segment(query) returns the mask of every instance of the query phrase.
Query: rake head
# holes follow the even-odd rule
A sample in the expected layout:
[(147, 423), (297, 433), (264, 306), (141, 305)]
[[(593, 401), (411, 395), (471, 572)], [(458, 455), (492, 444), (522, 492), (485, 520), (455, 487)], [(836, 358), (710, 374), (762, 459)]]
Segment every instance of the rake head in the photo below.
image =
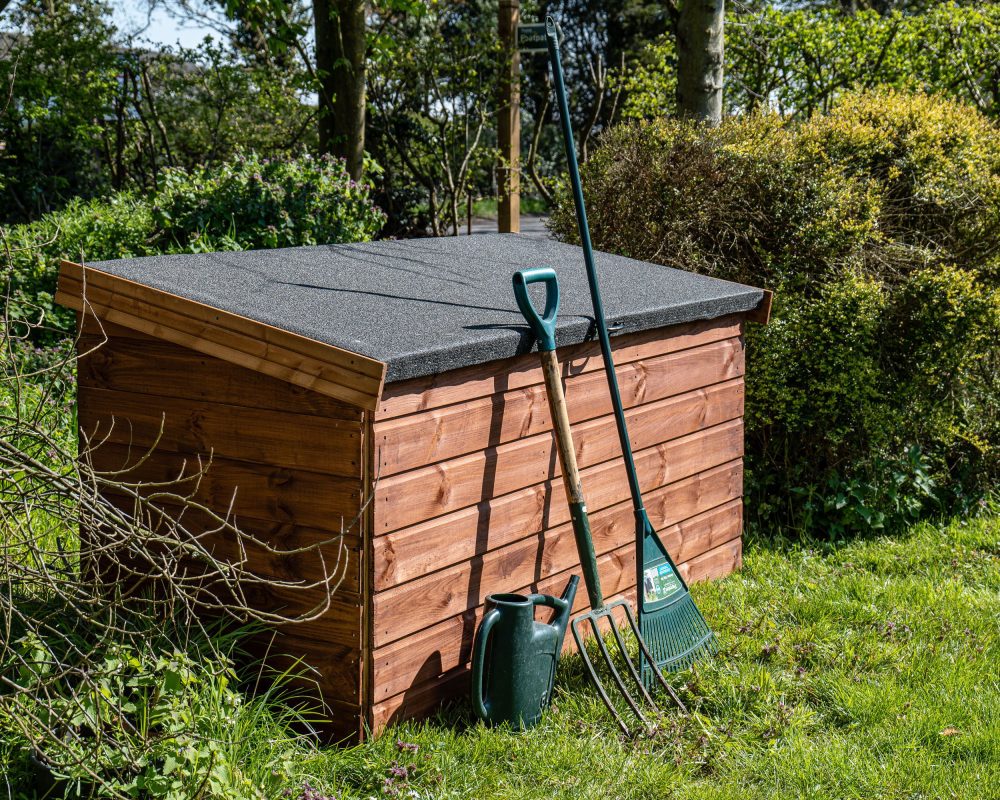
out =
[(663, 680), (661, 673), (669, 673), (688, 668), (700, 657), (714, 653), (716, 646), (716, 639), (689, 593), (685, 592), (674, 602), (651, 613), (641, 614), (639, 620), (642, 639), (649, 651), (649, 658), (640, 655), (643, 684), (648, 687)]
[[(602, 700), (625, 735), (630, 736), (634, 733), (612, 700), (605, 681), (601, 677), (585, 645), (585, 636), (593, 634), (615, 694), (623, 699), (643, 730), (649, 730), (651, 726), (643, 713), (643, 709), (660, 710), (647, 688), (651, 682), (659, 684), (682, 712), (686, 714), (686, 708), (673, 689), (666, 681), (658, 669), (651, 667), (655, 659), (643, 639), (630, 604), (624, 600), (618, 600), (573, 618), (570, 625), (586, 671)], [(622, 608), (629, 634), (638, 644), (641, 670), (637, 668), (634, 658), (628, 651), (625, 637), (614, 614), (617, 608)], [(616, 654), (607, 646), (604, 634), (609, 632), (615, 643)], [(622, 673), (615, 664), (617, 654), (624, 666), (627, 679), (623, 679)], [(648, 671), (648, 683), (644, 678)], [(602, 620), (608, 621), (602, 627)]]

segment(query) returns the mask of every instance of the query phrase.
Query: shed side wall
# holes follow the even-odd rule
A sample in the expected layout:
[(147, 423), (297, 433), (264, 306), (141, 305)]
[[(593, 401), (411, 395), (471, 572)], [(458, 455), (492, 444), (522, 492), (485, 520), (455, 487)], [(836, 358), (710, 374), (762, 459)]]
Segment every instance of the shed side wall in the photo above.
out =
[[(237, 526), (279, 549), (288, 550), (324, 542), (322, 561), (315, 552), (281, 556), (261, 548), (247, 551), (249, 570), (286, 581), (320, 580), (335, 570), (343, 576), (329, 608), (315, 621), (281, 627), (268, 652), (303, 659), (312, 669), (329, 710), (331, 731), (336, 735), (357, 737), (363, 728), (362, 663), (364, 569), (361, 525), (364, 413), (334, 399), (131, 330), (104, 323), (102, 333), (91, 319), (79, 342), (79, 422), (82, 439), (103, 442), (89, 451), (94, 467), (101, 470), (118, 470), (133, 464), (151, 447), (151, 456), (131, 471), (128, 480), (163, 481), (197, 472), (199, 458), (208, 468), (193, 494), (196, 500), (224, 517), (231, 507)], [(306, 613), (324, 602), (325, 590), (274, 589), (248, 600), (261, 608), (290, 615)], [(238, 558), (238, 549), (232, 539), (219, 535), (213, 543), (217, 557)], [(109, 492), (109, 500), (127, 507), (127, 501)], [(341, 545), (331, 542), (343, 528), (347, 530)], [(194, 515), (184, 515), (189, 527), (200, 523)]]
[[(372, 565), (373, 727), (426, 712), (437, 702), (463, 689), (473, 636), (487, 593), (534, 590), (558, 593), (578, 566), (537, 356), (533, 355), (386, 387), (373, 430), (380, 478), (375, 490)], [(697, 580), (725, 575), (739, 565), (741, 557), (744, 351), (741, 320), (733, 317), (618, 337), (613, 339), (619, 379), (647, 510), (687, 578)], [(590, 343), (562, 351), (567, 397), (605, 597), (634, 596), (634, 520), (597, 345)], [(578, 611), (586, 605), (585, 593), (579, 593)]]

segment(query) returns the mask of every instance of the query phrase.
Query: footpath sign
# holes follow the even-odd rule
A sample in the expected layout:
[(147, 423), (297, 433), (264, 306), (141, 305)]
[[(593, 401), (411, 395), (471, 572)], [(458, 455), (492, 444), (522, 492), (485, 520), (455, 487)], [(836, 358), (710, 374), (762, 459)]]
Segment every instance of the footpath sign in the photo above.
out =
[(517, 50), (523, 53), (534, 53), (547, 52), (546, 28), (544, 23), (531, 23), (529, 24), (519, 24), (517, 28)]

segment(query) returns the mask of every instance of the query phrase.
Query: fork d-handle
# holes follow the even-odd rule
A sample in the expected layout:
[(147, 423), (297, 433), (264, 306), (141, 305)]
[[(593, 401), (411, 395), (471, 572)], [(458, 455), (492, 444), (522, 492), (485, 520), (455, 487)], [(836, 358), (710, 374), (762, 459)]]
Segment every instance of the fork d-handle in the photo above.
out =
[[(564, 141), (578, 225), (597, 330), (618, 433), (635, 514), (637, 529), (637, 585), (642, 586), (642, 542), (653, 530), (643, 503), (620, 394), (596, 269), (578, 166), (559, 48), (558, 26), (552, 16), (547, 16), (545, 21), (548, 50), (553, 72), (560, 120)], [(678, 579), (684, 582), (675, 568)], [(673, 563), (668, 553), (668, 560)]]
[[(537, 338), (547, 396), (577, 548), (591, 609), (603, 608), (604, 602), (600, 586), (596, 559), (568, 415), (559, 362), (555, 350), (555, 329), (559, 293), (556, 273), (550, 268), (518, 271), (513, 277), (514, 292), (520, 310)], [(532, 304), (526, 286), (536, 282), (545, 282), (547, 291), (545, 315), (539, 315)]]

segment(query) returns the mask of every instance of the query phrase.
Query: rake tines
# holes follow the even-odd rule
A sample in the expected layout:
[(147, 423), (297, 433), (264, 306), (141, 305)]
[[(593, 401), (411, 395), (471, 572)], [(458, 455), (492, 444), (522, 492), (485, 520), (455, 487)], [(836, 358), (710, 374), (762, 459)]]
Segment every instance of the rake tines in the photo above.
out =
[[(612, 699), (585, 645), (585, 625), (589, 624), (604, 662), (618, 693), (644, 729), (648, 731), (651, 727), (642, 711), (643, 705), (652, 710), (660, 710), (641, 675), (654, 661), (641, 635), (631, 606), (624, 600), (619, 600), (579, 616), (572, 620), (571, 627), (587, 673), (602, 700), (625, 735), (630, 736), (633, 732), (626, 723)], [(602, 634), (600, 623), (601, 619), (607, 619), (609, 628), (617, 647), (617, 652), (627, 669), (627, 674), (638, 691), (638, 701), (629, 688), (619, 670)], [(619, 607), (623, 609), (631, 633), (638, 644), (643, 670), (637, 669), (633, 658), (629, 652), (613, 611)], [(658, 669), (652, 669), (659, 683), (682, 712), (686, 714), (686, 708), (673, 689), (666, 681)]]
[(640, 627), (643, 639), (653, 656), (640, 658), (644, 683), (648, 686), (655, 680), (653, 676), (663, 672), (670, 673), (689, 668), (698, 658), (715, 652), (716, 640), (690, 595), (684, 592), (669, 606), (640, 617)]

